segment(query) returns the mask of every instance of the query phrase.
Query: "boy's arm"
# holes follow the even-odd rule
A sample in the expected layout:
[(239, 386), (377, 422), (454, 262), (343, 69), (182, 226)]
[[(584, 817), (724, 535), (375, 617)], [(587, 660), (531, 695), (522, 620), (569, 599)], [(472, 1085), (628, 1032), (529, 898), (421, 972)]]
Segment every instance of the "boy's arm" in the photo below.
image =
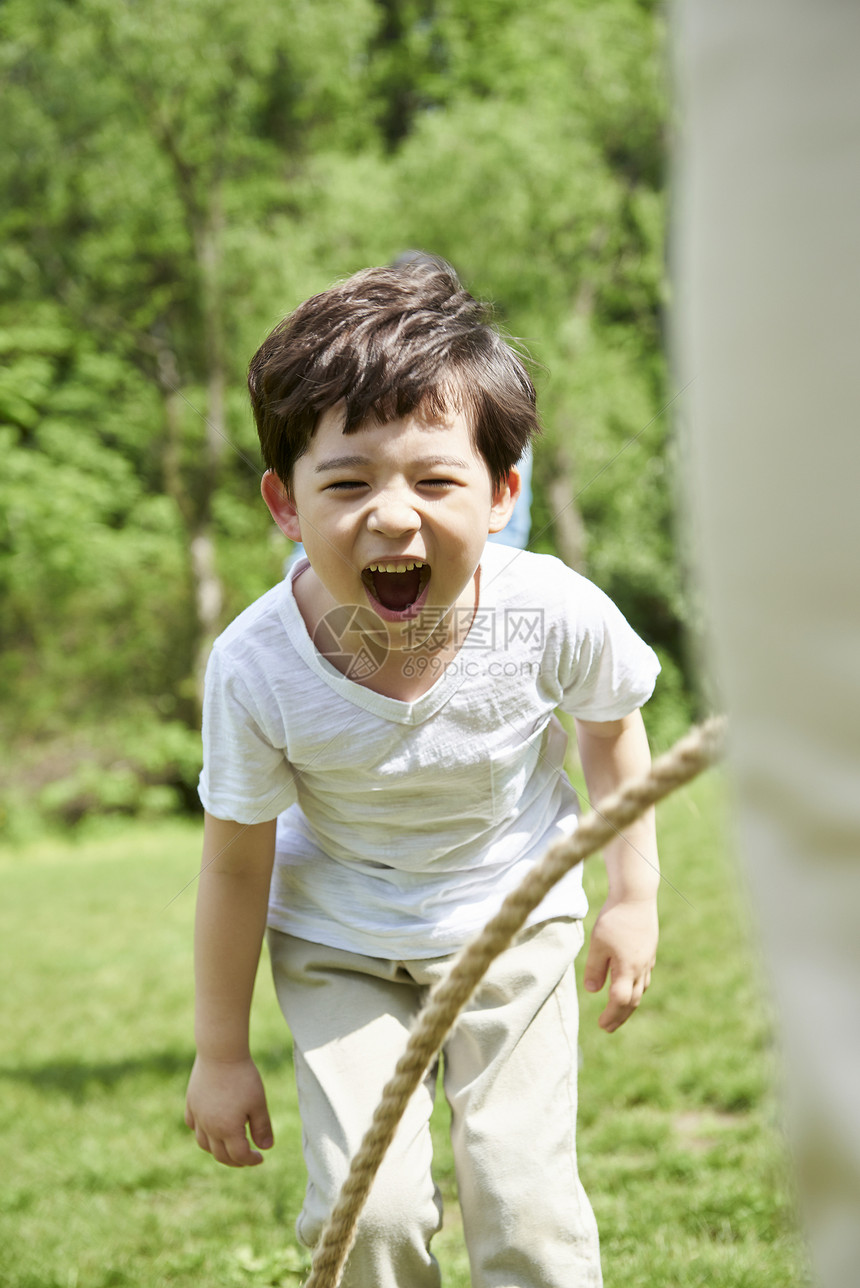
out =
[[(608, 877), (608, 896), (594, 926), (584, 972), (584, 986), (590, 991), (600, 991), (610, 973), (608, 1003), (598, 1022), (609, 1033), (629, 1019), (649, 985), (656, 954), (658, 935), (657, 900), (659, 873), (654, 812), (652, 808), (605, 847), (604, 856)], [(650, 751), (639, 710), (619, 720), (604, 722), (576, 721), (577, 739), (591, 802), (599, 807), (600, 801), (629, 779), (644, 774), (650, 766)]]
[(199, 1145), (227, 1166), (246, 1166), (263, 1162), (262, 1156), (250, 1147), (245, 1130), (248, 1124), (253, 1142), (261, 1148), (270, 1148), (273, 1138), (262, 1081), (249, 1053), (249, 1024), (252, 995), (266, 923), (275, 841), (275, 820), (247, 825), (218, 819), (206, 813), (195, 929), (195, 1032), (197, 1053), (188, 1088), (185, 1122), (194, 1132)]

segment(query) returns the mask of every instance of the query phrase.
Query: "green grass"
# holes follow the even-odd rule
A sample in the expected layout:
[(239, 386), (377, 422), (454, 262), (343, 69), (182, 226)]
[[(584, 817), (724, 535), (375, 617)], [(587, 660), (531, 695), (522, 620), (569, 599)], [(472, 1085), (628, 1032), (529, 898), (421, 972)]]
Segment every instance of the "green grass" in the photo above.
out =
[[(278, 1143), (262, 1168), (224, 1170), (196, 1148), (182, 1121), (184, 1087), (191, 1060), (191, 930), (199, 837), (190, 826), (132, 827), (73, 843), (42, 842), (20, 853), (0, 852), (4, 1019), (0, 1036), (0, 1177), (0, 1282), (6, 1288), (85, 1288), (298, 1285), (308, 1264), (292, 1233), (304, 1185), (289, 1043), (263, 968), (254, 1009), (254, 1044), (274, 1115)], [(651, 990), (634, 1020), (610, 1037), (596, 1027), (602, 999), (583, 995), (580, 1166), (601, 1227), (606, 1288), (786, 1288), (807, 1283), (803, 1254), (793, 1223), (786, 1161), (774, 1094), (771, 1025), (739, 891), (726, 851), (719, 780), (711, 775), (661, 806), (661, 845), (667, 882), (663, 892), (661, 957)], [(438, 1178), (448, 1201), (446, 1224), (435, 1245), (447, 1288), (467, 1288), (469, 1280), (458, 1220), (443, 1104), (436, 1115)], [(595, 906), (600, 900), (600, 864), (591, 863), (586, 878)]]

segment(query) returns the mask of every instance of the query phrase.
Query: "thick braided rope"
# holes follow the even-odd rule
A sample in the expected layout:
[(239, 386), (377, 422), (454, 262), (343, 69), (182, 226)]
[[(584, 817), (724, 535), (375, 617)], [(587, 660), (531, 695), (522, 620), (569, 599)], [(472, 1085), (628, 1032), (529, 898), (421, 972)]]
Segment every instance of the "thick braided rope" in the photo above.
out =
[(599, 810), (586, 813), (573, 835), (554, 842), (520, 885), (505, 900), (498, 912), (457, 958), (448, 976), (433, 988), (415, 1022), (406, 1049), (385, 1089), (317, 1246), (312, 1271), (305, 1288), (338, 1288), (343, 1268), (354, 1239), (358, 1218), (375, 1176), (411, 1096), (423, 1078), (462, 1009), (473, 994), (490, 964), (509, 944), (547, 893), (566, 873), (587, 856), (602, 848), (618, 831), (642, 815), (648, 808), (685, 784), (722, 756), (725, 721), (717, 716), (684, 736), (668, 753), (654, 762), (648, 775), (632, 781), (601, 802)]

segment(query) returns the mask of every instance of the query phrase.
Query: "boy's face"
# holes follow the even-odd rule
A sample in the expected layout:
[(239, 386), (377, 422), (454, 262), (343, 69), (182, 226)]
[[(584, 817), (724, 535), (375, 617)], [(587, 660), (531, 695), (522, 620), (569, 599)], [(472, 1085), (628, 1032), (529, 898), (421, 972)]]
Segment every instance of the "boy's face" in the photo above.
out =
[(413, 415), (381, 425), (373, 419), (348, 436), (342, 434), (343, 412), (337, 407), (323, 413), (308, 450), (295, 464), (290, 497), (272, 473), (264, 475), (263, 494), (277, 524), (293, 540), (302, 541), (314, 573), (334, 604), (368, 606), (385, 621), (390, 643), (396, 646), (399, 628), (406, 628), (420, 613), (424, 622), (456, 605), (474, 604), (473, 580), (488, 533), (503, 529), (513, 509), (519, 487), (519, 477), (513, 472), (507, 485), (494, 495), (487, 464), (474, 445), (466, 416), (455, 411), (439, 422)]

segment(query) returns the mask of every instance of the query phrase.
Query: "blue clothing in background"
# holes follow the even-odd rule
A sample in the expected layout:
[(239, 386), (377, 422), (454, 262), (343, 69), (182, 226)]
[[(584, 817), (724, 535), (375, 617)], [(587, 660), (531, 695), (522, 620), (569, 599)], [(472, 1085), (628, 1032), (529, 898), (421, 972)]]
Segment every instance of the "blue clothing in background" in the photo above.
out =
[(531, 525), (532, 479), (532, 467), (533, 461), (532, 450), (529, 445), (518, 463), (521, 485), (520, 494), (510, 519), (505, 528), (489, 536), (489, 541), (525, 550), (529, 538)]

